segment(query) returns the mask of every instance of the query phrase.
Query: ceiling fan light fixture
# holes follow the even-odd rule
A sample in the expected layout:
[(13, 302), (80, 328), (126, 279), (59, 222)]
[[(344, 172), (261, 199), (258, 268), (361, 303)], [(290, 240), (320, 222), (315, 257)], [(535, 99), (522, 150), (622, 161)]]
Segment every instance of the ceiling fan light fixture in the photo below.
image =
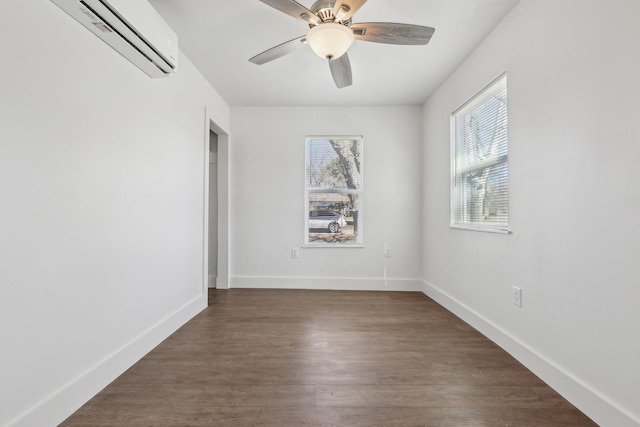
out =
[(327, 22), (312, 27), (308, 33), (306, 38), (309, 45), (317, 55), (324, 59), (338, 59), (348, 51), (354, 40), (354, 36), (352, 30), (344, 25), (333, 22)]

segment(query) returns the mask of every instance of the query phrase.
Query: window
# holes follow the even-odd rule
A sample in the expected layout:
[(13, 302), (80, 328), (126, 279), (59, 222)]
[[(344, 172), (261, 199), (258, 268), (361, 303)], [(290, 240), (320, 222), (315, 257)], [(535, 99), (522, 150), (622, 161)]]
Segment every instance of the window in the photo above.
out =
[(362, 206), (363, 183), (362, 176), (362, 162), (363, 156), (361, 136), (332, 136), (328, 137), (307, 137), (306, 142), (305, 205), (305, 246), (362, 246), (362, 223), (363, 219)]
[(504, 74), (452, 114), (452, 176), (451, 205), (451, 227), (501, 232), (508, 232), (509, 220), (509, 210), (507, 132), (507, 78)]

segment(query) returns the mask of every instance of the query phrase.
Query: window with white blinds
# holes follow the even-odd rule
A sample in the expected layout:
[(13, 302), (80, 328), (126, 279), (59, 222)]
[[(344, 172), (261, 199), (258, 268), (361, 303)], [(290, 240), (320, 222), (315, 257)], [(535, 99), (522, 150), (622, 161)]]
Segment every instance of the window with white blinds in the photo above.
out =
[(508, 142), (507, 87), (506, 73), (493, 82), (452, 114), (452, 158), (451, 223), (452, 227), (467, 228), (490, 231), (509, 232)]
[(362, 136), (328, 136), (326, 137), (307, 137), (306, 142), (305, 206), (305, 246), (357, 246), (362, 244), (362, 193), (363, 189), (362, 170)]

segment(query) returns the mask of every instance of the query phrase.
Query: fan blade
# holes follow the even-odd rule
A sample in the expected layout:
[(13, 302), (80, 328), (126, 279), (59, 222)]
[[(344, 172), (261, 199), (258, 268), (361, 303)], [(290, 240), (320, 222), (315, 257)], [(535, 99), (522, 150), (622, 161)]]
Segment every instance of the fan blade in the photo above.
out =
[(380, 22), (376, 23), (361, 23), (353, 24), (351, 28), (356, 39), (365, 41), (390, 44), (405, 45), (424, 45), (429, 42), (435, 30), (434, 28), (416, 25), (393, 23)]
[(334, 60), (329, 60), (329, 64), (332, 75), (335, 83), (338, 88), (343, 88), (352, 85), (352, 77), (351, 66), (348, 54), (345, 54), (338, 58)]
[(279, 58), (293, 52), (299, 48), (305, 45), (306, 39), (306, 35), (305, 35), (281, 44), (265, 51), (249, 59), (249, 61), (257, 65), (261, 65)]
[(305, 7), (293, 0), (259, 0), (262, 2), (282, 12), (295, 18), (300, 19), (310, 24), (315, 25), (321, 23), (321, 19), (311, 11)]
[(339, 0), (335, 3), (333, 12), (335, 17), (337, 21), (345, 21), (349, 19), (355, 13), (359, 10), (366, 1), (367, 0)]

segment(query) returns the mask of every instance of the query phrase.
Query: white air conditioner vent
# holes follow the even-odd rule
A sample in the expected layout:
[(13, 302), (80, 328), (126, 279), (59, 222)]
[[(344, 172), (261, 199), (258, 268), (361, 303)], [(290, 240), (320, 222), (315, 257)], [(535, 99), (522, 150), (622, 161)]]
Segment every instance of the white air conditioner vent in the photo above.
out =
[(146, 0), (51, 0), (75, 19), (107, 43), (151, 77), (163, 77), (173, 73), (177, 70), (178, 53), (178, 38), (168, 25)]

